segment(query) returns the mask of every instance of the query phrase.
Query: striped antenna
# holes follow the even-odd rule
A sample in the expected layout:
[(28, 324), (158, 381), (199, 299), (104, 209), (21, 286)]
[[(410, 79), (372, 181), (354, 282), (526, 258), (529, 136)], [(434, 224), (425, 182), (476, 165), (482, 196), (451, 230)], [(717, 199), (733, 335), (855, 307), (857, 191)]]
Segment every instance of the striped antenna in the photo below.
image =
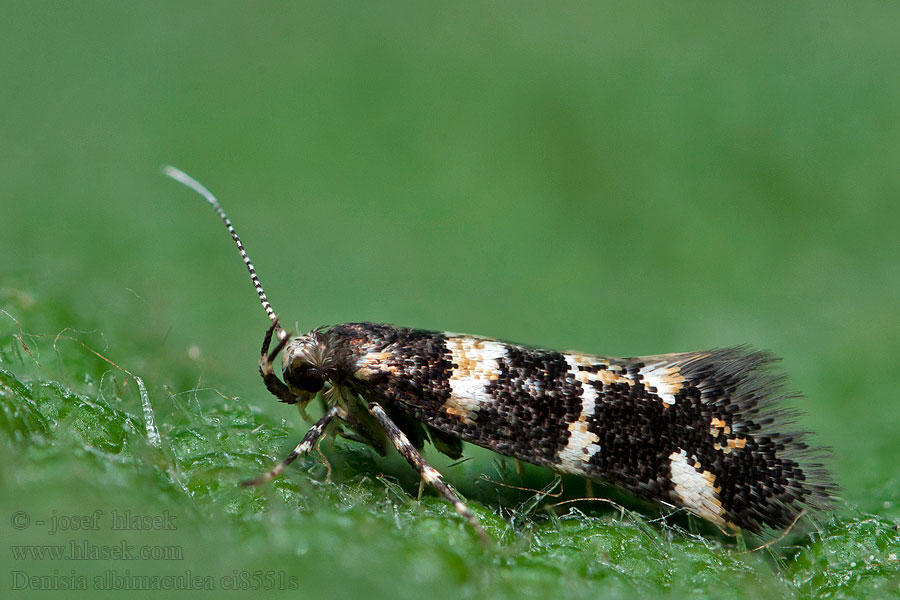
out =
[(241, 241), (229, 219), (217, 200), (208, 189), (190, 176), (174, 166), (163, 166), (162, 173), (190, 188), (205, 198), (215, 210), (228, 229), (247, 268), (262, 305), (272, 323), (277, 330), (278, 339), (284, 339), (287, 335), (286, 331), (280, 326), (278, 318), (270, 304), (260, 282), (253, 265)]

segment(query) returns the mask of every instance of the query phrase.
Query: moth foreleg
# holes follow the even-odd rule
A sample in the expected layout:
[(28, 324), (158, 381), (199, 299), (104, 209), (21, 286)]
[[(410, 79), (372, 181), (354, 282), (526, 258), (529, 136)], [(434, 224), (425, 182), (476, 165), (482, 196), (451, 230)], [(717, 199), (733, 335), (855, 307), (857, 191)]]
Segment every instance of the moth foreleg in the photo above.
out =
[(370, 402), (367, 409), (378, 421), (397, 450), (419, 474), (423, 481), (433, 486), (445, 499), (451, 503), (459, 514), (466, 519), (479, 536), (483, 545), (487, 545), (488, 539), (481, 525), (467, 507), (443, 480), (441, 474), (427, 463), (406, 436), (390, 418), (382, 407), (376, 402)]
[(300, 442), (290, 454), (281, 462), (268, 472), (256, 478), (242, 482), (242, 486), (255, 486), (269, 481), (280, 475), (288, 465), (301, 455), (307, 454), (321, 437), (329, 423), (338, 415), (340, 408), (335, 405), (327, 410), (325, 414), (309, 429)]

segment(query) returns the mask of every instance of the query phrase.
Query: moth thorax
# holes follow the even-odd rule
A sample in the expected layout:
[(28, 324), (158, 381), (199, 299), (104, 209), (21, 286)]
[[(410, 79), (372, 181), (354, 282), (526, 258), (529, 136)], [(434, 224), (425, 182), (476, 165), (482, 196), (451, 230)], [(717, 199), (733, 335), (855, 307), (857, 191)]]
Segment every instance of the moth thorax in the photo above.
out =
[(332, 379), (336, 373), (334, 356), (322, 334), (314, 331), (309, 334), (292, 338), (286, 345), (282, 353), (282, 359), (283, 377), (286, 384), (294, 390), (313, 393), (320, 391), (327, 380)]

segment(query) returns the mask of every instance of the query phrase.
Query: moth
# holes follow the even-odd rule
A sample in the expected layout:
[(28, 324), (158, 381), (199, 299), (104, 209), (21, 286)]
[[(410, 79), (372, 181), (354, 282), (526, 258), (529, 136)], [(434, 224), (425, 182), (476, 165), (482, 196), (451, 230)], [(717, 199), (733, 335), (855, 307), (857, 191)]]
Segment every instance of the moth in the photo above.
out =
[[(247, 483), (254, 486), (279, 476), (297, 457), (308, 453), (330, 425), (339, 428), (341, 435), (368, 444), (382, 454), (391, 446), (486, 540), (481, 524), (420, 452), (427, 441), (451, 458), (459, 458), (465, 441), (520, 460), (617, 486), (648, 500), (685, 509), (725, 530), (753, 532), (789, 527), (803, 512), (829, 509), (835, 485), (821, 461), (827, 450), (808, 446), (804, 433), (781, 431), (797, 414), (776, 404), (791, 395), (783, 390), (783, 377), (772, 372), (773, 355), (743, 346), (715, 350), (620, 358), (534, 348), (480, 336), (421, 330), (374, 323), (348, 323), (316, 328), (303, 335), (291, 335), (280, 324), (241, 241), (217, 200), (203, 185), (171, 165), (163, 173), (202, 195), (223, 220), (240, 253), (270, 324), (264, 335), (258, 369), (268, 390), (282, 402), (303, 407), (321, 393), (327, 409), (288, 456), (267, 473)], [(281, 354), (281, 379), (276, 375), (275, 360)]]

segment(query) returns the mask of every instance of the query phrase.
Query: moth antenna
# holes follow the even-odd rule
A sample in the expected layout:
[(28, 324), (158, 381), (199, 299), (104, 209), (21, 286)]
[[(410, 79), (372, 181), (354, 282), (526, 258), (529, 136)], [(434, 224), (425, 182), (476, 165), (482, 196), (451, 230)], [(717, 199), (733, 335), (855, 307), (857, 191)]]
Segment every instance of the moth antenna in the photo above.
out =
[(260, 282), (254, 267), (245, 249), (230, 220), (213, 194), (204, 186), (186, 173), (175, 167), (167, 165), (162, 168), (163, 174), (190, 188), (205, 198), (217, 213), (226, 226), (250, 274), (253, 285), (256, 290), (263, 308), (277, 331), (278, 338), (283, 340), (287, 335), (286, 331), (281, 327), (277, 316), (268, 300), (265, 292)]

